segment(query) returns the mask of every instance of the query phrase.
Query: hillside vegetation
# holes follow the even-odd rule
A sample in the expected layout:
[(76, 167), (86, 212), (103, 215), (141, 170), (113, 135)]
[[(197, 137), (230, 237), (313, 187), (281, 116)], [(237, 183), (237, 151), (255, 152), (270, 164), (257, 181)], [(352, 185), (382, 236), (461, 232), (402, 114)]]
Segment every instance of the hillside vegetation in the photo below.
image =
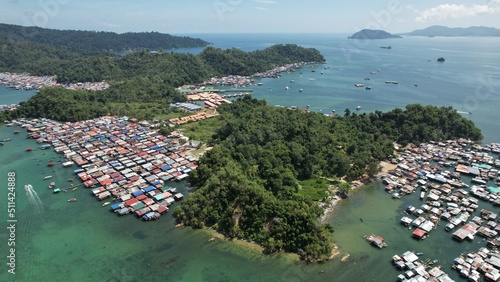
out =
[(393, 153), (393, 141), (405, 143), (463, 137), (477, 140), (482, 138), (480, 131), (470, 122), (450, 108), (415, 105), (408, 105), (405, 110), (398, 109), (385, 113), (379, 112), (360, 115), (349, 113), (342, 117), (327, 117), (321, 114), (267, 106), (264, 101), (258, 101), (247, 97), (240, 101), (220, 108), (223, 124), (213, 137), (216, 147), (204, 155), (200, 161), (198, 169), (191, 174), (190, 183), (197, 190), (175, 211), (178, 222), (198, 228), (211, 227), (231, 238), (239, 238), (257, 242), (263, 246), (267, 252), (285, 251), (298, 253), (304, 260), (315, 261), (327, 259), (332, 251), (333, 227), (328, 224), (322, 226), (316, 221), (323, 211), (316, 202), (318, 195), (309, 195), (303, 191), (299, 181), (324, 177), (356, 179), (365, 174), (374, 175), (378, 170), (378, 163)]
[(210, 43), (201, 39), (182, 36), (176, 36), (155, 32), (138, 32), (140, 33), (129, 32), (120, 34), (112, 32), (97, 31), (65, 30), (50, 29), (33, 26), (23, 26), (7, 24), (0, 24), (0, 41), (9, 42), (26, 42), (46, 45), (64, 49), (84, 51), (113, 52), (127, 50), (138, 50), (142, 49), (157, 50), (193, 47), (204, 47)]
[[(266, 71), (274, 67), (297, 62), (324, 62), (324, 58), (317, 50), (305, 48), (293, 44), (272, 46), (263, 50), (249, 52), (245, 52), (234, 49), (225, 50), (209, 47), (199, 55), (169, 52), (152, 53), (145, 51), (136, 52), (122, 57), (85, 52), (78, 52), (59, 49), (51, 46), (26, 43), (5, 43), (6, 48), (0, 48), (0, 71), (19, 72), (28, 72), (34, 75), (56, 75), (59, 83), (108, 81), (112, 87), (98, 93), (50, 88), (44, 89), (26, 102), (16, 111), (0, 114), (0, 120), (27, 117), (43, 117), (66, 121), (72, 121), (96, 117), (103, 112), (116, 115), (127, 115), (139, 118), (150, 118), (168, 112), (170, 103), (186, 101), (184, 97), (174, 88), (188, 84), (198, 84), (214, 76), (221, 76), (230, 71), (234, 74), (246, 75)], [(143, 103), (151, 103), (151, 107), (146, 107)]]

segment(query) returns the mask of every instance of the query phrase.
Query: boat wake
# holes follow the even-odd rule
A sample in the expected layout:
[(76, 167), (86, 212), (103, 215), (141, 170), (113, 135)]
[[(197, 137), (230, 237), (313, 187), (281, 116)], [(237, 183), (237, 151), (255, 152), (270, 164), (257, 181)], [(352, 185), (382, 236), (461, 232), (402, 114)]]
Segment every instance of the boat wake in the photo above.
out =
[(35, 211), (40, 215), (42, 214), (44, 210), (43, 208), (43, 204), (40, 198), (37, 193), (33, 188), (31, 184), (26, 184), (25, 187), (26, 195), (28, 199), (30, 204), (34, 206)]

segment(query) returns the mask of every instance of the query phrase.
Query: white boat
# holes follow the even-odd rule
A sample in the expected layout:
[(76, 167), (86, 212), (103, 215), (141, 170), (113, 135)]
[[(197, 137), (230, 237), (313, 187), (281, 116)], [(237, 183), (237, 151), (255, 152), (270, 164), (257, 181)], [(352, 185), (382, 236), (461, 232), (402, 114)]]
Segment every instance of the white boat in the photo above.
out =
[(289, 90), (289, 87), (287, 86), (285, 86), (285, 90)]
[(63, 167), (69, 167), (73, 165), (75, 163), (72, 161), (68, 161), (63, 163), (62, 162)]
[(357, 106), (356, 109), (356, 110), (360, 110), (361, 108), (361, 106)]
[(299, 92), (303, 92), (303, 89), (299, 89)]
[(105, 202), (105, 204), (104, 202), (102, 206), (104, 206), (102, 207), (109, 205), (111, 203), (109, 202)]
[(353, 86), (357, 87), (363, 87), (366, 85), (359, 83), (358, 83)]
[(50, 175), (46, 176), (45, 175), (44, 179), (49, 179), (53, 177)]
[(488, 182), (479, 177), (475, 177), (473, 178), (472, 178), (471, 182), (480, 184), (484, 184), (483, 185), (487, 183)]

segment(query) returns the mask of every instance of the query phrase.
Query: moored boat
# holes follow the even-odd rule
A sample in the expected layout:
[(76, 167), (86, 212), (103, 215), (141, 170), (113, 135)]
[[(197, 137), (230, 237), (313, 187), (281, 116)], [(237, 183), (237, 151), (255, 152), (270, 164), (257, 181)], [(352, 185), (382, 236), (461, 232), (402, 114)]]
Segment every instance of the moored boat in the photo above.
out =
[(68, 202), (75, 202), (78, 200), (75, 198), (72, 198), (68, 199)]

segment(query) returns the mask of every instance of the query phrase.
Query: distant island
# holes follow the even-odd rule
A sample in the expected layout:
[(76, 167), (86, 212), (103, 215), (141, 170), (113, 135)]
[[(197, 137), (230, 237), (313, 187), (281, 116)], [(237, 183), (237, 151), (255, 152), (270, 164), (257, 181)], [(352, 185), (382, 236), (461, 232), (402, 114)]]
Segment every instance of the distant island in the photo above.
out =
[(120, 34), (112, 32), (96, 31), (68, 30), (64, 30), (50, 29), (32, 26), (25, 26), (6, 24), (0, 24), (0, 41), (15, 43), (21, 42), (26, 43), (30, 43), (43, 44), (59, 48), (82, 51), (102, 52), (149, 49), (150, 50), (158, 50), (178, 48), (199, 47), (204, 47), (209, 45), (210, 43), (201, 39), (182, 36), (177, 36), (156, 32), (129, 32)]
[(453, 37), (472, 36), (478, 37), (481, 36), (489, 37), (490, 36), (500, 36), (500, 30), (492, 27), (476, 26), (472, 26), (467, 28), (463, 28), (459, 27), (455, 28), (446, 27), (446, 26), (435, 25), (424, 29), (416, 30), (411, 32), (405, 33), (402, 35), (415, 36), (426, 36), (430, 37), (439, 36)]
[(381, 30), (364, 29), (358, 32), (347, 38), (350, 39), (379, 39), (398, 38), (402, 38), (401, 36), (393, 34), (391, 34), (385, 31)]

